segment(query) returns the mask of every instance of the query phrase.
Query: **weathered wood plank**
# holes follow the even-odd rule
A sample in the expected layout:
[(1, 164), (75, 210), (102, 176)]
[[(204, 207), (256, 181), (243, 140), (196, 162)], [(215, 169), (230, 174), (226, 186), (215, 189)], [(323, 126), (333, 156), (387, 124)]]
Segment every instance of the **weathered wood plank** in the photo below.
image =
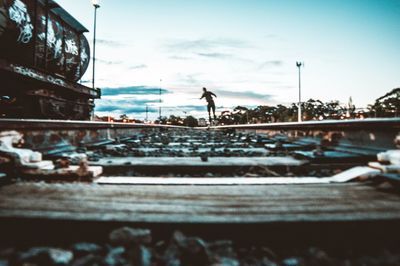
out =
[[(253, 153), (254, 153), (265, 156), (269, 154), (269, 151), (263, 148), (228, 148), (224, 147), (216, 148), (212, 147), (215, 149), (209, 148), (199, 148), (195, 151), (199, 153), (221, 152), (227, 151), (232, 152)], [(132, 148), (132, 150), (142, 152), (155, 152), (160, 151), (160, 148), (161, 147), (164, 151), (166, 150), (177, 151), (181, 151), (185, 153), (189, 153), (194, 151), (193, 148), (187, 147), (169, 147), (161, 146), (160, 147), (156, 148), (158, 147), (148, 147)]]
[(50, 184), (26, 183), (6, 186), (0, 188), (0, 217), (12, 218), (13, 217), (111, 221), (174, 223), (258, 223), (304, 221), (350, 221), (367, 220), (372, 221), (379, 220), (400, 219), (400, 212), (399, 195), (379, 191), (372, 187), (360, 184), (299, 185), (237, 186), (142, 186), (126, 186), (83, 184)]
[(118, 177), (101, 177), (95, 181), (98, 184), (114, 184), (119, 185), (123, 184), (128, 185), (201, 185), (259, 185), (284, 184), (317, 184), (340, 183), (347, 182), (359, 177), (366, 177), (376, 175), (380, 173), (378, 170), (367, 167), (362, 167), (360, 166), (352, 168), (330, 177), (263, 177), (251, 178), (247, 177), (243, 178), (233, 177), (211, 178), (204, 177), (194, 178), (189, 178), (157, 177), (128, 177), (124, 176)]
[(202, 167), (217, 166), (221, 167), (234, 166), (283, 166), (298, 166), (302, 165), (307, 161), (298, 160), (288, 156), (286, 157), (209, 157), (207, 162), (203, 162), (200, 157), (115, 157), (103, 158), (98, 161), (90, 162), (91, 165), (102, 166), (106, 167), (109, 166), (118, 166), (122, 165), (131, 166), (171, 166), (178, 167), (187, 166)]
[(317, 178), (319, 177), (267, 177), (247, 178), (229, 177), (209, 178), (205, 177), (193, 178), (188, 178), (154, 177), (129, 177), (122, 176), (118, 177), (101, 177), (94, 182), (100, 184), (130, 185), (208, 185), (212, 186), (219, 185), (257, 185), (280, 184), (326, 184), (331, 182), (331, 177)]

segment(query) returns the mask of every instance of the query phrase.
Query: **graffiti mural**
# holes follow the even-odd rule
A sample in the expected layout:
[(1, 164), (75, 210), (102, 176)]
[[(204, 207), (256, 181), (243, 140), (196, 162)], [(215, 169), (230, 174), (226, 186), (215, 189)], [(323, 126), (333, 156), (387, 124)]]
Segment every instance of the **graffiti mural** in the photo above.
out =
[[(49, 18), (49, 24), (47, 29), (47, 47), (50, 48), (46, 60), (58, 59), (57, 65), (63, 65), (64, 57), (62, 51), (62, 44), (63, 42), (62, 37), (63, 31), (62, 27), (59, 22), (54, 23)], [(38, 47), (39, 51), (44, 51), (45, 48), (44, 43), (46, 39), (46, 32), (38, 33), (38, 38), (42, 41), (39, 45), (43, 47)], [(45, 28), (46, 24), (46, 17), (42, 15), (41, 19), (42, 27)]]
[(78, 47), (76, 44), (77, 43), (73, 40), (66, 40), (65, 45), (66, 43), (66, 52), (74, 55), (78, 55), (79, 54)]
[(86, 70), (88, 68), (90, 57), (90, 50), (89, 45), (86, 38), (83, 37), (85, 36), (81, 36), (80, 41), (80, 56), (81, 60), (80, 61), (80, 70), (82, 75)]
[(58, 78), (53, 77), (52, 75), (44, 74), (41, 73), (32, 69), (25, 67), (11, 64), (10, 66), (14, 71), (16, 73), (35, 79), (43, 81), (47, 81), (53, 84), (62, 86), (66, 86), (66, 83), (62, 80)]
[(81, 64), (84, 65), (86, 64), (89, 58), (88, 54), (85, 48), (83, 47), (81, 50)]
[(28, 12), (27, 7), (21, 0), (15, 0), (13, 4), (9, 9), (9, 16), (12, 21), (14, 21), (19, 29), (20, 33), (17, 42), (24, 43), (24, 44), (29, 43), (32, 38), (33, 34), (33, 26), (31, 22), (31, 19)]
[(77, 80), (80, 75), (80, 48), (78, 45), (80, 42), (80, 36), (79, 36), (74, 32), (70, 30), (66, 30), (65, 33), (65, 51), (66, 63), (65, 68), (67, 77), (73, 80)]
[[(28, 66), (32, 66), (37, 69), (43, 69), (49, 72), (54, 73), (71, 81), (75, 81), (79, 80), (87, 68), (90, 58), (90, 48), (84, 35), (80, 32), (83, 26), (77, 25), (68, 13), (61, 16), (54, 10), (46, 6), (51, 2), (42, 0), (0, 0), (0, 35), (1, 39), (0, 44), (0, 58), (3, 57), (11, 61), (15, 60)], [(4, 33), (2, 35), (2, 29), (4, 29)]]
[(0, 91), (15, 100), (15, 104), (11, 108), (0, 103), (1, 115), (8, 117), (31, 118), (47, 118), (90, 119), (95, 99), (100, 97), (100, 90), (91, 88), (83, 85), (78, 82), (85, 72), (90, 61), (90, 47), (84, 33), (88, 31), (83, 25), (57, 4), (58, 0), (0, 0)]

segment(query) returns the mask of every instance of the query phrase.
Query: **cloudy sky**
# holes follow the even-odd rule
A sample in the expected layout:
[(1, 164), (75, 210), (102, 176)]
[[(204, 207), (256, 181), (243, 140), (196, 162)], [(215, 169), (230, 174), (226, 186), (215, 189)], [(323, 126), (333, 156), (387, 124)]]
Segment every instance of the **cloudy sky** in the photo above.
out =
[[(296, 61), (304, 61), (306, 67), (302, 69), (302, 96), (304, 100), (311, 98), (327, 101), (336, 100), (346, 103), (351, 95), (357, 107), (363, 107), (395, 87), (400, 87), (400, 0), (192, 0), (101, 0), (98, 13), (96, 57), (96, 85), (104, 90), (102, 99), (96, 101), (96, 113), (101, 115), (126, 113), (130, 116), (143, 119), (148, 105), (150, 120), (158, 117), (159, 87), (163, 88), (162, 105), (163, 115), (175, 114), (182, 116), (190, 114), (200, 117), (205, 115), (205, 100), (199, 100), (202, 87), (206, 87), (218, 95), (216, 102), (218, 112), (240, 105), (248, 106), (287, 104), (298, 100), (298, 75)], [(56, 1), (91, 31), (85, 35), (92, 42), (93, 10), (90, 0), (58, 0)], [(90, 66), (82, 81), (90, 86), (92, 72)]]

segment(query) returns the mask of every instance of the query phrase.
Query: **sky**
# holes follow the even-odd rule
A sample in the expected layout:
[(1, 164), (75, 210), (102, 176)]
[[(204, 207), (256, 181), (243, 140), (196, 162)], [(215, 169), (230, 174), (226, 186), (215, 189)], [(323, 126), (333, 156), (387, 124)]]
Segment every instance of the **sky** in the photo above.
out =
[[(338, 100), (346, 104), (351, 96), (356, 107), (364, 107), (394, 88), (400, 87), (400, 0), (200, 0), (101, 0), (97, 15), (96, 72), (96, 87), (102, 88), (102, 98), (96, 101), (95, 113), (99, 115), (125, 115), (144, 120), (147, 105), (150, 119), (158, 118), (159, 98), (159, 88), (162, 88), (162, 115), (170, 115), (206, 117), (206, 101), (200, 99), (203, 86), (216, 94), (217, 113), (240, 105), (250, 107), (261, 105), (289, 104), (298, 101), (298, 71), (296, 61), (304, 62), (301, 72), (302, 100), (317, 99), (324, 101)], [(85, 37), (92, 43), (94, 9), (90, 0), (55, 0), (89, 30)], [(91, 87), (92, 71), (90, 66), (81, 81)]]

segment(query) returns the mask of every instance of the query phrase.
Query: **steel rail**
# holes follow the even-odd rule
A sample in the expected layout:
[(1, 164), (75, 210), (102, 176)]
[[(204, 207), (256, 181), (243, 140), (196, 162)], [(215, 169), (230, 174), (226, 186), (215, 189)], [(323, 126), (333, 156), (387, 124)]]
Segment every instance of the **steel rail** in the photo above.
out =
[(32, 147), (54, 145), (55, 141), (66, 140), (74, 145), (82, 142), (87, 143), (99, 141), (106, 139), (120, 139), (133, 136), (138, 133), (145, 131), (164, 130), (177, 131), (196, 130), (224, 130), (259, 134), (268, 136), (283, 135), (291, 140), (297, 140), (318, 145), (334, 146), (336, 150), (349, 151), (362, 150), (361, 153), (369, 154), (397, 148), (394, 139), (400, 134), (400, 118), (373, 118), (361, 120), (343, 120), (311, 121), (299, 123), (281, 123), (259, 124), (233, 125), (219, 126), (202, 128), (198, 127), (194, 128), (181, 126), (154, 124), (126, 123), (87, 121), (61, 120), (23, 119), (0, 119), (0, 131), (15, 130), (23, 134), (26, 142)]
[(400, 130), (400, 118), (367, 118), (369, 119), (349, 120), (327, 120), (319, 121), (293, 122), (271, 123), (249, 124), (231, 125), (215, 126), (210, 128), (215, 129), (249, 129), (280, 130), (307, 130), (311, 129), (316, 130), (335, 130), (339, 129), (354, 130), (364, 129), (383, 130), (391, 130), (396, 129)]
[(56, 120), (34, 119), (0, 119), (0, 130), (24, 130), (31, 129), (37, 130), (60, 129), (126, 129), (160, 128), (183, 129), (189, 129), (189, 127), (169, 125), (157, 124), (131, 123), (112, 122), (92, 121), (68, 120)]
[[(367, 118), (369, 119), (357, 120), (333, 120), (297, 122), (268, 123), (252, 124), (229, 125), (206, 127), (196, 127), (192, 129), (211, 129), (215, 130), (226, 129), (234, 129), (241, 130), (245, 129), (264, 130), (333, 130), (341, 129), (350, 130), (368, 129), (377, 130), (400, 130), (400, 118)], [(157, 124), (131, 123), (110, 122), (92, 121), (66, 120), (27, 119), (0, 119), (0, 129), (47, 129), (88, 128), (162, 128), (189, 128), (191, 127), (169, 125)]]

